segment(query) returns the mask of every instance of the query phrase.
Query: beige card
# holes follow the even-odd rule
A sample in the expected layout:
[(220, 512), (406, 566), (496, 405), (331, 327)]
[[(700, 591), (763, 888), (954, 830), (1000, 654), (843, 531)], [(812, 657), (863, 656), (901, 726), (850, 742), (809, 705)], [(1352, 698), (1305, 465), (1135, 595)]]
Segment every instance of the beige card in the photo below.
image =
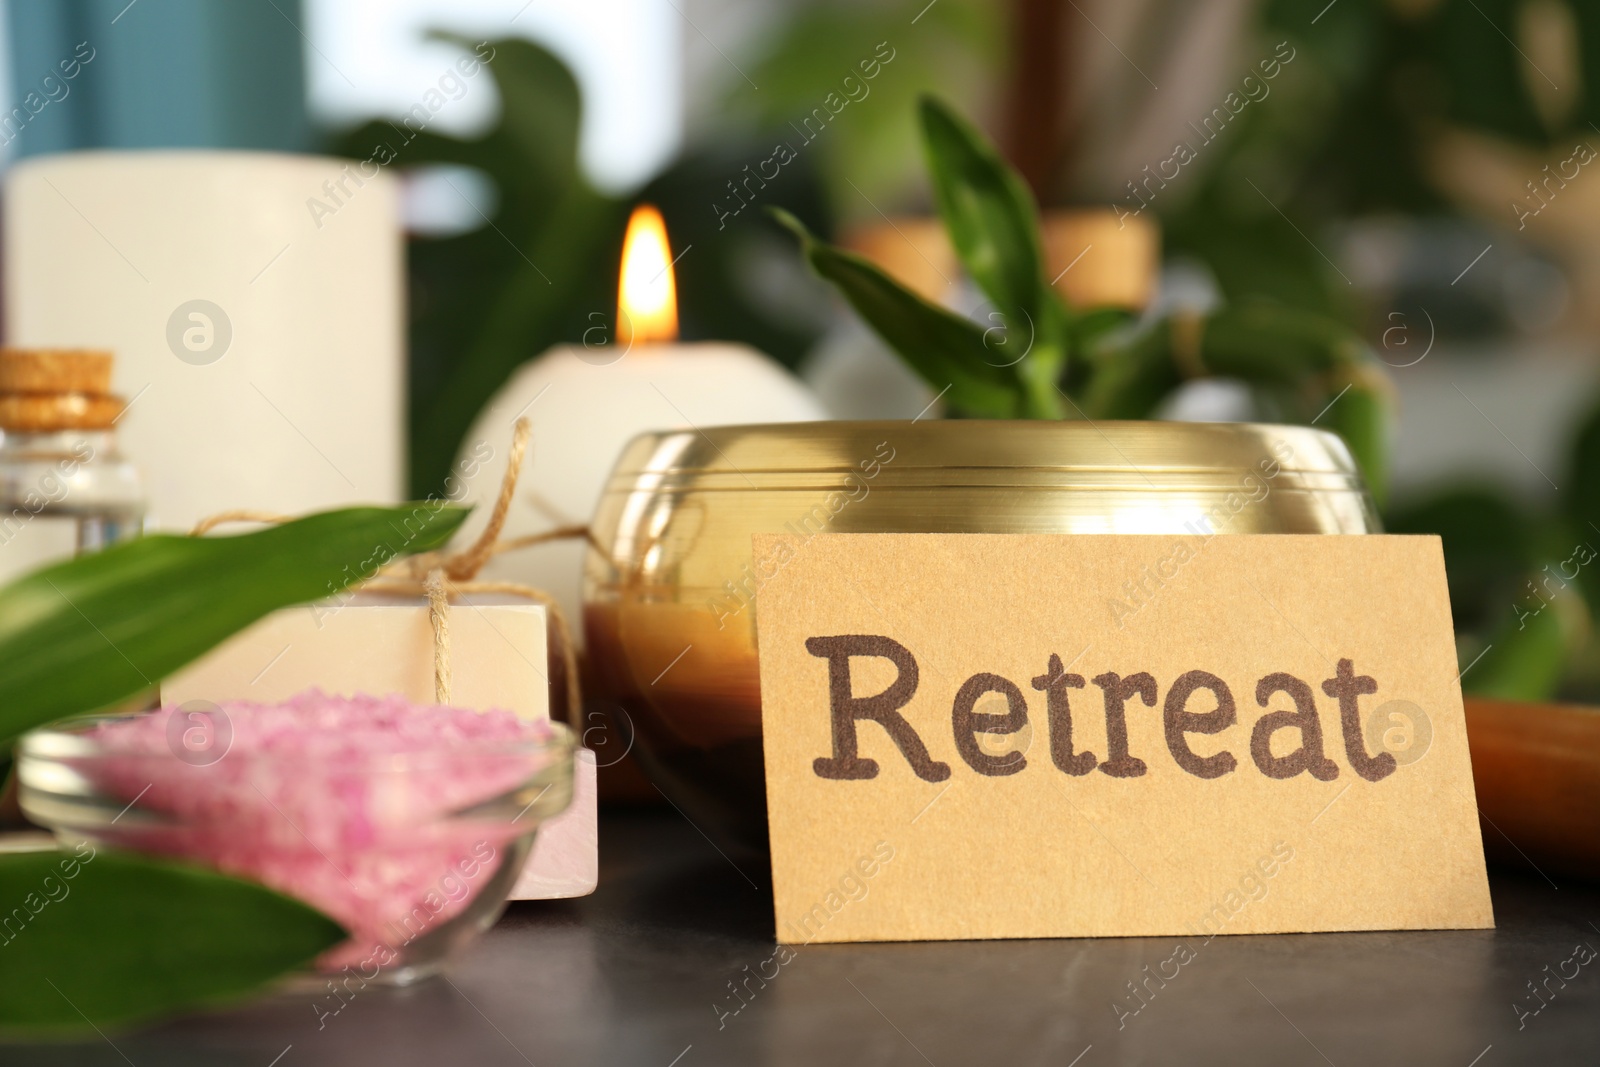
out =
[(758, 617), (767, 792), (778, 940), (786, 942), (1473, 928), (1493, 926), (1469, 757), (1442, 552), (1436, 536), (822, 535), (808, 541), (758, 534), (754, 554), (764, 575)]

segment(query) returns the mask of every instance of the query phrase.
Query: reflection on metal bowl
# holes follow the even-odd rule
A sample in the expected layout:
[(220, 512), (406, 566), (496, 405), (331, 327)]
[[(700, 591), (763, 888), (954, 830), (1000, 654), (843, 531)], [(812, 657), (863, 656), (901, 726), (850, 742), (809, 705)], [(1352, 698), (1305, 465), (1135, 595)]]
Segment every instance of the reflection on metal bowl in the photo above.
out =
[(766, 838), (756, 626), (763, 576), (752, 567), (752, 533), (787, 532), (804, 540), (819, 533), (1239, 533), (1358, 534), (1378, 530), (1376, 514), (1343, 442), (1331, 434), (1309, 428), (1240, 424), (961, 421), (843, 422), (708, 428), (641, 435), (628, 445), (609, 479), (592, 524), (599, 546), (586, 560), (584, 623), (598, 693), (626, 708), (638, 732), (638, 752), (651, 779), (695, 822), (725, 841), (761, 849)]

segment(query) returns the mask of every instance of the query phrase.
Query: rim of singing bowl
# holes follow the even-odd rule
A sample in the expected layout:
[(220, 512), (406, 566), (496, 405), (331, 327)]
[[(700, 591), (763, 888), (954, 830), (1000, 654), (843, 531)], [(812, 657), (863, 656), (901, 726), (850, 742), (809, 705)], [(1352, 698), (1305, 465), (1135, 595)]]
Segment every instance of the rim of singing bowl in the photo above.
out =
[(1070, 474), (1073, 487), (1163, 491), (1236, 486), (1237, 476), (1271, 458), (1279, 463), (1278, 476), (1305, 490), (1365, 493), (1363, 480), (1344, 442), (1334, 433), (1310, 427), (1248, 423), (1193, 423), (1141, 421), (904, 420), (898, 421), (834, 421), (706, 427), (644, 433), (632, 439), (622, 452), (604, 488), (609, 495), (647, 488), (745, 492), (771, 489), (828, 488), (874, 465), (873, 487), (1062, 486), (1061, 474)]

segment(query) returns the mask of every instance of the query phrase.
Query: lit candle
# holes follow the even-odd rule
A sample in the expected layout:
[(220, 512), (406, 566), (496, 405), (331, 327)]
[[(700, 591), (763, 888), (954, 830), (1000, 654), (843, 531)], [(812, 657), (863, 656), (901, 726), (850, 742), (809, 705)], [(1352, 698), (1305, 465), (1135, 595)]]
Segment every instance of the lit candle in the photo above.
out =
[[(662, 218), (656, 208), (641, 204), (630, 219), (623, 246), (615, 343), (556, 346), (518, 370), (487, 406), (462, 444), (457, 465), (467, 502), (489, 505), (500, 483), (506, 460), (504, 445), (519, 414), (530, 418), (533, 428), (531, 448), (503, 538), (535, 533), (560, 523), (589, 521), (608, 473), (625, 443), (640, 432), (681, 427), (816, 420), (827, 417), (820, 403), (800, 381), (768, 357), (747, 346), (725, 342), (678, 343), (673, 258)], [(578, 631), (583, 543), (569, 541), (537, 546), (497, 557), (485, 570), (485, 577), (529, 583), (554, 595)], [(477, 509), (469, 534), (485, 520), (486, 505)]]

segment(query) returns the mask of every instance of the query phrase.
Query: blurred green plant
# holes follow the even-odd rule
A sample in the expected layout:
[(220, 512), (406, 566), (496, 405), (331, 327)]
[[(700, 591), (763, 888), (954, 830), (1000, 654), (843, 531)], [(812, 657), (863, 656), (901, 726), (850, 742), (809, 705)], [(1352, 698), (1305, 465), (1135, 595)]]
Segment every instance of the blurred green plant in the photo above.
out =
[[(558, 342), (583, 336), (585, 312), (613, 307), (614, 264), (625, 220), (625, 204), (594, 189), (577, 168), (581, 96), (568, 68), (549, 52), (525, 40), (491, 41), (493, 59), (486, 64), (500, 93), (500, 120), (483, 136), (469, 141), (377, 120), (344, 133), (334, 143), (334, 151), (366, 160), (382, 145), (394, 166), (450, 165), (477, 169), (495, 183), (499, 204), (486, 224), (454, 237), (413, 237), (408, 250), (411, 319), (409, 393), (410, 481), (416, 496), (442, 488), (459, 444), (479, 411), (517, 366)], [(470, 49), (474, 42), (444, 33), (432, 36)]]
[(1390, 391), (1382, 366), (1354, 333), (1328, 318), (1279, 306), (1242, 304), (1208, 314), (1138, 323), (1118, 308), (1068, 308), (1044, 274), (1036, 206), (1024, 183), (974, 127), (937, 100), (925, 97), (919, 106), (924, 147), (941, 219), (969, 276), (996, 308), (990, 329), (919, 297), (865, 258), (817, 240), (797, 219), (777, 213), (800, 238), (807, 260), (914, 370), (943, 395), (951, 414), (995, 418), (1149, 418), (1187, 379), (1214, 376), (1243, 380), (1281, 399), (1285, 409), (1337, 432), (1346, 440), (1375, 497), (1381, 500), (1387, 485)]
[[(1588, 2), (1505, 0), (1343, 0), (1325, 9), (1295, 0), (1267, 0), (1258, 7), (1261, 40), (1288, 42), (1298, 54), (1289, 73), (1272, 84), (1273, 106), (1248, 108), (1205, 153), (1197, 174), (1151, 205), (1161, 219), (1168, 254), (1192, 256), (1208, 266), (1227, 300), (1264, 297), (1352, 321), (1359, 311), (1350, 285), (1317, 251), (1347, 220), (1382, 216), (1447, 217), (1462, 212), (1440, 183), (1439, 134), (1452, 129), (1484, 134), (1523, 148), (1545, 149), (1593, 138), (1593, 124), (1600, 124), (1600, 7)], [(1579, 69), (1556, 82), (1530, 59), (1530, 22), (1543, 22), (1570, 42)], [(1449, 318), (1482, 322), (1485, 311), (1463, 296)], [(1297, 241), (1293, 226), (1311, 237)]]
[[(921, 94), (935, 89), (945, 98), (976, 107), (992, 92), (996, 73), (1002, 67), (1006, 6), (986, 0), (878, 0), (825, 0), (790, 6), (779, 25), (740, 63), (751, 82), (728, 71), (718, 116), (720, 125), (746, 123), (753, 137), (770, 146), (773, 137), (800, 146), (795, 127), (835, 93), (841, 112), (805, 151), (819, 156), (819, 170), (830, 204), (839, 215), (877, 218), (874, 203), (902, 201), (921, 192), (914, 104)], [(893, 57), (873, 79), (863, 79), (859, 64), (873, 58), (880, 42)]]
[[(409, 478), (412, 496), (442, 491), (463, 438), (481, 409), (519, 366), (556, 344), (592, 341), (597, 327), (614, 332), (617, 270), (630, 200), (598, 191), (579, 168), (580, 91), (571, 71), (552, 52), (523, 39), (489, 41), (487, 68), (500, 94), (500, 117), (481, 137), (461, 138), (376, 120), (333, 137), (331, 151), (363, 160), (376, 156), (402, 172), (423, 168), (469, 168), (490, 181), (496, 194), (479, 227), (451, 236), (412, 235), (408, 243), (410, 326), (408, 393)], [(684, 337), (744, 341), (792, 365), (810, 346), (823, 325), (770, 307), (750, 281), (761, 276), (762, 246), (774, 242), (771, 222), (719, 229), (712, 205), (743, 164), (765, 157), (772, 147), (763, 141), (760, 153), (751, 143), (733, 142), (686, 155), (639, 194), (660, 206), (676, 248), (688, 251), (676, 265)], [(821, 217), (813, 158), (784, 168), (783, 186), (773, 196), (815, 221)], [(472, 50), (475, 41), (438, 32), (432, 37)]]
[(1448, 486), (1390, 511), (1385, 523), (1397, 533), (1438, 533), (1442, 538), (1453, 608), (1464, 664), (1463, 689), (1478, 695), (1520, 700), (1576, 699), (1600, 701), (1600, 664), (1593, 621), (1600, 596), (1600, 410), (1596, 407), (1577, 427), (1554, 507), (1539, 508), (1514, 499), (1498, 486), (1486, 484)]
[[(354, 508), (320, 513), (248, 534), (211, 537), (151, 535), (31, 572), (0, 590), (0, 745), (31, 729), (147, 696), (159, 680), (275, 609), (334, 595), (397, 556), (442, 548), (467, 516), (465, 509), (430, 502), (395, 508)], [(306, 906), (251, 882), (135, 855), (46, 852), (0, 853), (0, 900), (6, 965), (0, 969), (0, 1034), (89, 1030), (236, 999), (300, 967), (347, 936), (337, 923)], [(45, 878), (54, 877), (64, 895), (55, 898)]]
[[(1263, 40), (1288, 40), (1298, 53), (1291, 76), (1274, 82), (1275, 107), (1250, 108), (1216, 145), (1189, 186), (1155, 202), (1169, 252), (1204, 261), (1229, 301), (1260, 296), (1353, 322), (1359, 311), (1350, 286), (1291, 225), (1320, 243), (1351, 219), (1392, 216), (1442, 220), (1474, 210), (1455, 201), (1441, 180), (1440, 133), (1462, 130), (1535, 152), (1592, 141), (1600, 116), (1600, 6), (1563, 0), (1438, 0), (1428, 3), (1345, 0), (1324, 10), (1289, 0), (1266, 0), (1258, 17)], [(1386, 510), (1385, 525), (1397, 533), (1438, 533), (1443, 540), (1467, 692), (1510, 699), (1600, 698), (1600, 654), (1591, 623), (1600, 597), (1595, 565), (1579, 562), (1600, 540), (1600, 410), (1598, 405), (1579, 427), (1554, 506), (1531, 506), (1490, 484), (1448, 485), (1413, 494)], [(1481, 297), (1440, 286), (1439, 299), (1453, 302), (1442, 316), (1461, 335), (1476, 336), (1497, 323)], [(1562, 42), (1573, 70), (1555, 68), (1533, 40)], [(1512, 229), (1513, 211), (1488, 223)]]

